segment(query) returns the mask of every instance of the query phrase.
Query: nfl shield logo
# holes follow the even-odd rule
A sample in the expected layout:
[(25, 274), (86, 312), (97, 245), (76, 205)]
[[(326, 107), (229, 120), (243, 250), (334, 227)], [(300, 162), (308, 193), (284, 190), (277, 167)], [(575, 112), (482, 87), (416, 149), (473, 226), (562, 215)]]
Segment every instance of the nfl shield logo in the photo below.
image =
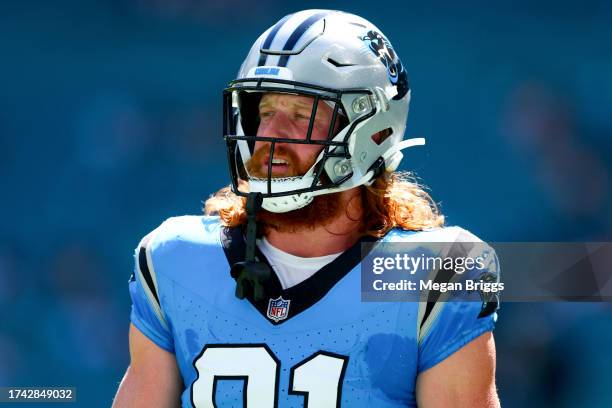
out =
[(287, 318), (289, 308), (290, 300), (284, 300), (281, 295), (276, 299), (270, 299), (267, 312), (267, 317), (273, 321), (278, 322)]

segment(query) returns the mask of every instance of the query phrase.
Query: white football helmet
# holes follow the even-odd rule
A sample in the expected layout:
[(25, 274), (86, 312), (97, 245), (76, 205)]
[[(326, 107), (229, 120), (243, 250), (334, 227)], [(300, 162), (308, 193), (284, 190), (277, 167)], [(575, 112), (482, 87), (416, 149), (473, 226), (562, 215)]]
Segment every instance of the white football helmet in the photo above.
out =
[[(377, 27), (359, 16), (338, 11), (324, 10), (305, 10), (286, 16), (263, 33), (255, 42), (242, 65), (237, 77), (224, 91), (224, 133), (227, 146), (233, 192), (245, 196), (250, 192), (260, 192), (263, 197), (263, 208), (272, 212), (287, 212), (306, 206), (318, 195), (342, 191), (358, 186), (370, 184), (382, 171), (394, 171), (402, 158), (401, 149), (425, 143), (423, 138), (403, 140), (409, 106), (410, 92), (406, 71), (390, 43)], [(314, 101), (308, 134), (303, 139), (256, 136), (259, 123), (258, 103), (262, 95), (269, 92), (297, 94), (314, 97)], [(272, 178), (271, 164), (276, 143), (321, 145), (322, 149), (311, 168), (303, 175), (294, 177)], [(270, 147), (268, 173), (268, 178), (251, 177), (245, 165), (250, 158), (256, 141), (268, 142)], [(327, 140), (310, 140), (318, 101), (325, 101), (334, 109)], [(371, 137), (380, 132), (384, 136), (375, 140)], [(341, 129), (334, 133), (337, 121)], [(248, 183), (248, 191), (243, 187)]]

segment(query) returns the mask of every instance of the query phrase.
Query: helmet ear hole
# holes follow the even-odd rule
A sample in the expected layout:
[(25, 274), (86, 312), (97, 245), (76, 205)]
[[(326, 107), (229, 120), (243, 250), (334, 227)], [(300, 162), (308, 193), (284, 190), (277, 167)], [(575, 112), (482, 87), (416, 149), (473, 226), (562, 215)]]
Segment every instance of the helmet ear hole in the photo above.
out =
[(384, 129), (383, 130), (376, 133), (371, 136), (372, 141), (378, 145), (380, 145), (393, 134), (393, 131), (391, 127)]

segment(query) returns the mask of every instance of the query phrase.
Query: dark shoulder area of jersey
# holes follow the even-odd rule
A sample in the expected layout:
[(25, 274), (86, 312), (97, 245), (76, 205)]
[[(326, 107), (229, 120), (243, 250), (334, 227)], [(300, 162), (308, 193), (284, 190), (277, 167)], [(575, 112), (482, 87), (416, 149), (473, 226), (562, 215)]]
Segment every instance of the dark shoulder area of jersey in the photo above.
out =
[[(393, 229), (378, 242), (393, 244), (392, 253), (409, 253), (413, 256), (421, 257), (422, 264), (429, 263), (426, 269), (427, 279), (438, 284), (445, 285), (450, 282), (456, 282), (458, 277), (475, 281), (494, 282), (500, 282), (500, 266), (494, 248), (469, 231), (457, 226), (450, 226), (421, 231), (409, 231), (398, 229)], [(482, 303), (482, 309), (479, 317), (489, 316), (499, 308), (499, 293), (481, 293)], [(440, 300), (440, 294), (432, 292), (427, 298), (432, 304)]]

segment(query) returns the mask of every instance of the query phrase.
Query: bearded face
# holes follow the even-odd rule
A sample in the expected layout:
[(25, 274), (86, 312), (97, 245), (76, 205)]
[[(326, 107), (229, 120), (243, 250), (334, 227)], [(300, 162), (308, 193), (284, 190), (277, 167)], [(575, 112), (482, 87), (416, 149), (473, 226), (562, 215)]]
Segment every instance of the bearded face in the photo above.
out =
[[(312, 110), (313, 98), (304, 96), (275, 93), (268, 93), (262, 97), (259, 106), (259, 119), (258, 136), (292, 139), (296, 140), (306, 140)], [(267, 178), (269, 165), (272, 159), (271, 169), (273, 178), (301, 176), (305, 174), (313, 165), (323, 146), (304, 143), (276, 143), (273, 156), (270, 155), (270, 143), (257, 141), (255, 145), (254, 152), (245, 167), (251, 177)], [(285, 213), (273, 213), (262, 209), (258, 214), (258, 220), (267, 227), (280, 231), (295, 231), (306, 228), (310, 229), (331, 222), (339, 213), (341, 208), (337, 193), (316, 196), (311, 204), (299, 209)], [(319, 100), (310, 140), (327, 140), (329, 127), (334, 110), (324, 102)]]

